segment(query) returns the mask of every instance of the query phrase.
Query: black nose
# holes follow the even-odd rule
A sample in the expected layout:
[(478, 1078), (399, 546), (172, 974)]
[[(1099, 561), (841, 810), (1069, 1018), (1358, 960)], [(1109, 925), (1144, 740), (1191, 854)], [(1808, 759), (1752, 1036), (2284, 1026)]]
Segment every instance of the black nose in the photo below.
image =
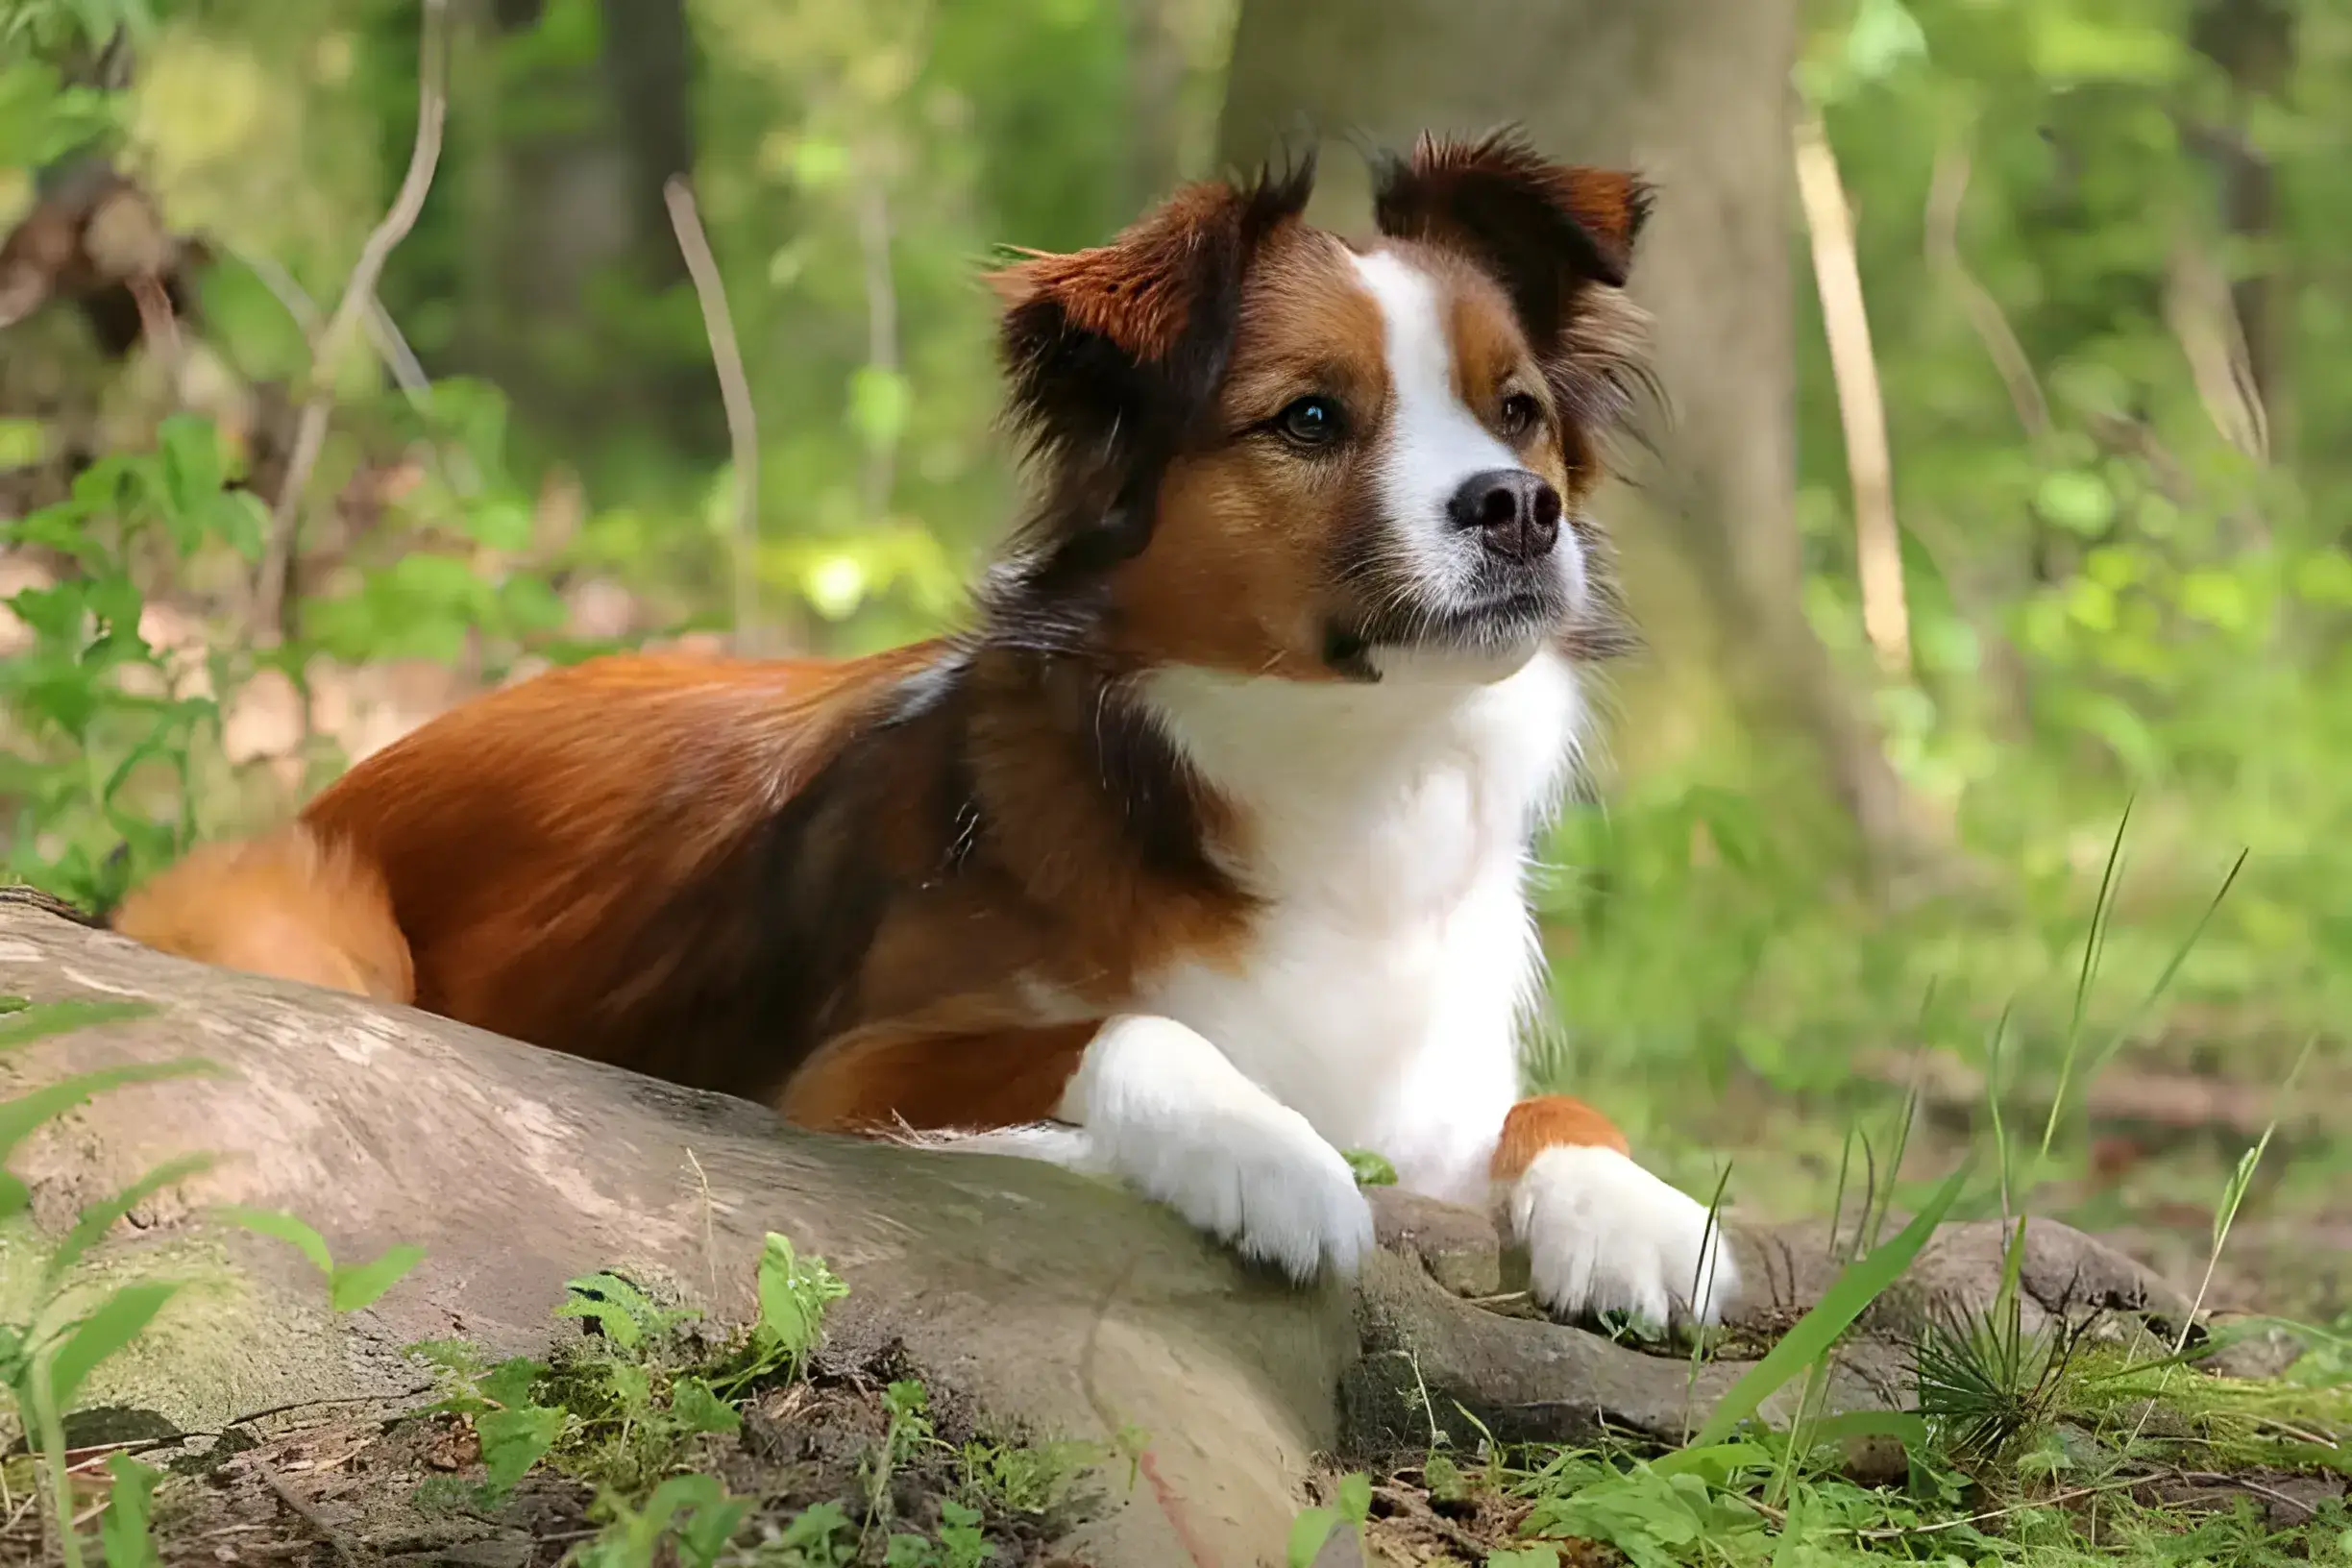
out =
[(1523, 469), (1499, 469), (1475, 474), (1461, 484), (1449, 504), (1449, 516), (1458, 527), (1477, 530), (1484, 549), (1510, 561), (1525, 563), (1540, 558), (1553, 549), (1558, 535), (1562, 505), (1558, 492), (1540, 476)]

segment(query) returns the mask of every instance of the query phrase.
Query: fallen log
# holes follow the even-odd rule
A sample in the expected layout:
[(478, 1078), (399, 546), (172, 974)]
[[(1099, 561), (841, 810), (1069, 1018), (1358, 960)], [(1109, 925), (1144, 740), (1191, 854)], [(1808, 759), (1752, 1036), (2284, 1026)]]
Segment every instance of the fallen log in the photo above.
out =
[[(1746, 1367), (1734, 1359), (1703, 1366), (1529, 1315), (1487, 1216), (1374, 1189), (1383, 1245), (1356, 1283), (1300, 1291), (1243, 1266), (1166, 1212), (1110, 1185), (1029, 1162), (879, 1145), (785, 1128), (763, 1109), (522, 1044), (420, 1012), (198, 966), (156, 953), (21, 898), (0, 898), (0, 996), (129, 1001), (152, 1010), (0, 1053), (0, 1099), (71, 1073), (201, 1055), (217, 1073), (117, 1088), (45, 1127), (11, 1162), (34, 1194), (29, 1218), (0, 1233), (0, 1277), (80, 1210), (165, 1161), (203, 1151), (217, 1163), (133, 1210), (96, 1266), (173, 1273), (191, 1282), (132, 1351), (101, 1369), (86, 1397), (158, 1412), (190, 1431), (266, 1406), (413, 1393), (418, 1377), (402, 1345), (461, 1335), (502, 1355), (545, 1352), (567, 1280), (605, 1266), (666, 1286), (721, 1321), (748, 1318), (761, 1238), (772, 1230), (828, 1262), (852, 1288), (827, 1324), (836, 1336), (901, 1339), (912, 1362), (982, 1408), (1067, 1436), (1103, 1441), (1139, 1431), (1144, 1482), (1066, 1543), (1073, 1560), (1111, 1565), (1281, 1563), (1286, 1532), (1319, 1465), (1411, 1452), (1438, 1429), (1468, 1442), (1478, 1421), (1502, 1439), (1580, 1440), (1607, 1430), (1676, 1439)], [(2000, 1276), (1997, 1226), (1950, 1225), (1864, 1321), (1830, 1393), (1833, 1407), (1901, 1405), (1906, 1341), (1924, 1313), (1989, 1298)], [(2031, 1313), (2095, 1306), (2178, 1322), (2187, 1306), (2175, 1291), (2091, 1237), (2048, 1223), (2035, 1227), (2023, 1281)], [(340, 1260), (421, 1243), (423, 1263), (370, 1308), (336, 1318), (310, 1265), (287, 1248), (208, 1220), (205, 1209), (223, 1202), (289, 1209), (322, 1232)], [(1731, 1227), (1750, 1291), (1734, 1321), (1761, 1340), (1815, 1302), (1837, 1269), (1820, 1227), (1750, 1232)]]

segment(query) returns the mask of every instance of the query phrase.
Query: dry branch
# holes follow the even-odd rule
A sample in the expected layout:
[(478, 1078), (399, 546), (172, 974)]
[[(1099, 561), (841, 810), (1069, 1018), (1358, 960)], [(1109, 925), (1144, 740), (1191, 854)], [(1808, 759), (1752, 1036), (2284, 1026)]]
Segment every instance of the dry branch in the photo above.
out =
[(721, 275), (691, 193), (683, 179), (674, 175), (665, 183), (664, 193), (675, 233), (695, 287), (721, 388), (732, 451), (736, 507), (732, 570), (736, 652), (752, 653), (760, 634), (758, 606), (759, 453), (754, 408)]
[(261, 561), (255, 577), (247, 625), (257, 642), (282, 636), (284, 599), (305, 491), (324, 447), (333, 404), (333, 369), (352, 335), (370, 320), (377, 287), (389, 256), (413, 228), (429, 192), (438, 161), (446, 117), (448, 51), (447, 0), (424, 0), (420, 58), (418, 127), (407, 170), (389, 210), (365, 241), (338, 306), (313, 346), (310, 387), (300, 415), (288, 467), (277, 497)]
[(2029, 357), (1997, 302), (1968, 267), (1958, 245), (1958, 224), (1972, 168), (1967, 151), (1948, 145), (1938, 150), (1923, 224), (1923, 246), (1929, 264), (1946, 275), (1957, 290), (1973, 328), (2001, 377), (2021, 426), (2030, 441), (2039, 444), (2050, 433), (2049, 408)]
[(1793, 135), (1797, 181), (1810, 233), (1812, 257), (1843, 424), (1855, 517), (1858, 572), (1865, 631), (1882, 667), (1891, 677), (1906, 678), (1911, 667), (1910, 636), (1884, 412), (1848, 205), (1835, 159), (1818, 113), (1808, 105), (1800, 110)]

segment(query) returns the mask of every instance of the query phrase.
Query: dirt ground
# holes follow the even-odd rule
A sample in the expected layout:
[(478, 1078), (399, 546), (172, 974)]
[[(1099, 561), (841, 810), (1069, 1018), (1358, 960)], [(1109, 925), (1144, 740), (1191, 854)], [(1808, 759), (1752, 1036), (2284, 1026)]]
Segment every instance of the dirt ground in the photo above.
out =
[[(270, 1411), (213, 1433), (91, 1440), (86, 1423), (72, 1457), (87, 1550), (108, 1490), (107, 1456), (126, 1450), (175, 1477), (157, 1492), (154, 1534), (164, 1568), (257, 1564), (302, 1568), (549, 1568), (600, 1530), (594, 1487), (542, 1464), (495, 1506), (483, 1506), (476, 1492), (485, 1478), (479, 1442), (463, 1417), (404, 1414), (390, 1406)], [(847, 1523), (831, 1542), (777, 1560), (816, 1568), (882, 1561), (891, 1533), (939, 1531), (944, 1501), (971, 1495), (961, 1452), (967, 1440), (989, 1432), (976, 1409), (927, 1379), (933, 1441), (874, 1476), (892, 1426), (884, 1390), (914, 1372), (893, 1345), (850, 1362), (819, 1362), (806, 1380), (765, 1391), (744, 1409), (742, 1434), (701, 1438), (691, 1467), (722, 1478), (731, 1495), (756, 1499), (738, 1542), (766, 1539), (781, 1548), (792, 1521), (822, 1504), (835, 1504)], [(982, 1527), (993, 1568), (1075, 1568), (1050, 1546), (1094, 1511), (1120, 1477), (1088, 1474), (1055, 1507), (1031, 1514), (984, 1506)], [(0, 1527), (0, 1564), (61, 1562), (56, 1541), (45, 1537), (21, 1453), (10, 1467), (8, 1514)], [(138, 1428), (135, 1413), (111, 1412), (118, 1429)]]

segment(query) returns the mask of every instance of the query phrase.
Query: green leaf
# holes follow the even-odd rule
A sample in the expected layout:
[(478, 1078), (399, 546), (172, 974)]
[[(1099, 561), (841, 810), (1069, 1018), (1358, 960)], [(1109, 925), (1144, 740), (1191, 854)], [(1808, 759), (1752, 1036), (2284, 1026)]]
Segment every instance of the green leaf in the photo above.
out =
[(885, 449), (896, 444), (906, 429), (912, 405), (912, 387), (904, 376), (876, 365), (865, 365), (854, 372), (849, 385), (848, 421), (869, 449)]
[(1856, 81), (1873, 82), (1887, 76), (1906, 61), (1927, 56), (1927, 39), (1920, 24), (1899, 0), (1862, 0), (1846, 39), (1846, 63)]
[(537, 1382), (548, 1370), (543, 1363), (528, 1358), (517, 1357), (502, 1362), (481, 1378), (477, 1385), (480, 1396), (503, 1409), (522, 1409), (531, 1404), (530, 1395)]
[(532, 542), (533, 519), (529, 506), (519, 498), (509, 495), (486, 498), (466, 509), (464, 516), (465, 530), (478, 542), (494, 550), (514, 553), (527, 550)]
[(712, 1568), (728, 1546), (751, 1506), (753, 1499), (723, 1497), (697, 1504), (687, 1520), (675, 1531), (675, 1546), (680, 1568)]
[(164, 1473), (120, 1452), (109, 1456), (108, 1466), (113, 1482), (107, 1509), (100, 1522), (101, 1548), (107, 1568), (160, 1568), (160, 1560), (151, 1534), (152, 1495)]
[(176, 413), (162, 420), (158, 431), (167, 504), (180, 516), (192, 519), (201, 515), (207, 503), (220, 492), (226, 478), (218, 433), (210, 421), (188, 413)]
[(565, 1417), (563, 1411), (532, 1405), (478, 1414), (474, 1421), (486, 1472), (486, 1489), (493, 1498), (502, 1498), (520, 1482), (525, 1474), (551, 1449), (562, 1431)]
[(821, 1335), (826, 1305), (848, 1294), (848, 1288), (821, 1259), (798, 1260), (788, 1237), (772, 1232), (767, 1234), (757, 1273), (758, 1322), (754, 1333), (769, 1350), (797, 1361), (815, 1348)]
[(248, 563), (257, 563), (262, 553), (268, 521), (267, 511), (259, 498), (245, 490), (224, 492), (210, 499), (200, 513), (204, 530), (232, 547)]
[(110, 1229), (143, 1200), (163, 1188), (209, 1167), (214, 1163), (209, 1155), (194, 1155), (162, 1164), (115, 1195), (82, 1209), (74, 1226), (52, 1251), (43, 1271), (43, 1289), (52, 1288)]
[(417, 1244), (401, 1242), (369, 1262), (331, 1269), (330, 1277), (330, 1298), (332, 1309), (339, 1312), (355, 1311), (373, 1303), (407, 1274), (426, 1256), (426, 1248)]
[(331, 1277), (336, 1268), (325, 1238), (305, 1221), (285, 1212), (232, 1205), (218, 1207), (210, 1212), (214, 1218), (294, 1246), (324, 1274)]
[(28, 1007), (0, 1017), (0, 1050), (6, 1050), (76, 1030), (148, 1016), (158, 1011), (154, 1003), (71, 999)]
[(1911, 1453), (1923, 1453), (1930, 1437), (1926, 1420), (1913, 1412), (1891, 1410), (1860, 1410), (1820, 1418), (1807, 1427), (1809, 1436), (1818, 1445), (1834, 1443), (1860, 1436), (1886, 1436), (1898, 1440)]
[(1340, 1522), (1338, 1513), (1331, 1507), (1313, 1507), (1304, 1510), (1295, 1518), (1286, 1541), (1286, 1559), (1288, 1568), (1311, 1568), (1333, 1531)]
[(732, 1433), (741, 1430), (741, 1416), (735, 1409), (720, 1399), (701, 1378), (688, 1376), (677, 1379), (672, 1386), (671, 1411), (689, 1431), (705, 1433)]
[(1965, 1164), (1948, 1179), (1898, 1236), (1847, 1267), (1812, 1310), (1793, 1325), (1770, 1352), (1727, 1390), (1694, 1441), (1700, 1447), (1721, 1443), (1770, 1396), (1829, 1352), (1848, 1327), (1907, 1269), (1958, 1196), (1973, 1167)]
[(33, 466), (40, 462), (47, 450), (46, 429), (40, 421), (16, 418), (0, 418), (0, 471)]
[(1369, 1517), (1373, 1495), (1372, 1482), (1363, 1473), (1352, 1473), (1338, 1481), (1336, 1501), (1339, 1511), (1347, 1521), (1361, 1526)]
[(190, 1076), (218, 1069), (199, 1059), (184, 1059), (159, 1063), (135, 1064), (81, 1074), (0, 1103), (0, 1158), (5, 1158), (25, 1136), (46, 1121), (87, 1101), (92, 1095), (135, 1084)]
[(2078, 470), (2055, 472), (2044, 477), (2034, 496), (2035, 510), (2053, 526), (2083, 537), (2096, 536), (2104, 531), (2115, 516), (2115, 497), (2103, 478), (2095, 473)]
[(147, 1283), (121, 1286), (83, 1318), (50, 1360), (51, 1397), (61, 1413), (70, 1409), (73, 1395), (97, 1365), (134, 1341), (180, 1287), (176, 1283)]
[(1538, 1542), (1523, 1547), (1498, 1550), (1488, 1554), (1485, 1559), (1485, 1568), (1558, 1568), (1559, 1560), (1557, 1549), (1551, 1544)]
[(1649, 1468), (1657, 1475), (1670, 1476), (1686, 1472), (1696, 1474), (1718, 1487), (1727, 1485), (1732, 1476), (1743, 1469), (1770, 1469), (1776, 1462), (1772, 1453), (1761, 1445), (1744, 1441), (1728, 1441), (1701, 1446), (1696, 1444), (1664, 1455), (1650, 1462)]
[(567, 1281), (567, 1298), (554, 1314), (594, 1320), (608, 1338), (625, 1350), (640, 1346), (649, 1328), (660, 1326), (669, 1315), (632, 1283), (617, 1275), (602, 1271)]
[(1392, 1163), (1375, 1150), (1352, 1149), (1342, 1152), (1359, 1187), (1394, 1186), (1399, 1180)]

